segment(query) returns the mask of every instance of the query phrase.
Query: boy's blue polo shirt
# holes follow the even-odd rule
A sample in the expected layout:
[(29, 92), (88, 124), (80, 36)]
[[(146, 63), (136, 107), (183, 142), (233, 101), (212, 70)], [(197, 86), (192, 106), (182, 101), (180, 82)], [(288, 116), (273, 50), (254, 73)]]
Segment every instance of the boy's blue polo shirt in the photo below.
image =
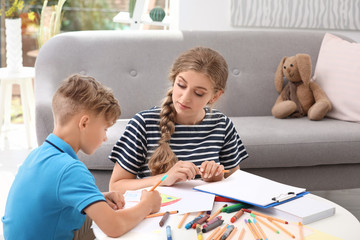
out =
[(16, 176), (9, 193), (6, 205), (4, 218), (2, 218), (3, 224), (4, 236), (6, 240), (19, 239), (73, 239), (73, 231), (79, 229), (83, 225), (85, 218), (83, 210), (93, 203), (100, 201), (105, 201), (104, 197), (95, 184), (95, 180), (84, 164), (80, 161), (71, 146), (55, 135), (51, 133), (46, 140), (51, 143), (45, 142), (39, 147), (31, 152), (20, 168)]

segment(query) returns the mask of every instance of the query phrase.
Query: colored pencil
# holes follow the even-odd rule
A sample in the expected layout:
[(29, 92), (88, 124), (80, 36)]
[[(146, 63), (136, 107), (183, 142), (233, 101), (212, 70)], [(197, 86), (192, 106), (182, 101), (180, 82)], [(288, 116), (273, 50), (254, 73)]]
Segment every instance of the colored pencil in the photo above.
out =
[(250, 219), (248, 219), (249, 225), (253, 230), (255, 234), (257, 237), (257, 239), (261, 239), (262, 240), (260, 233), (258, 231), (255, 226)]
[(209, 240), (213, 239), (214, 236), (220, 231), (221, 227), (222, 226), (218, 226), (206, 240)]
[(212, 238), (216, 240), (220, 239), (220, 238), (226, 230), (226, 229), (229, 224), (228, 224), (222, 228), (222, 229)]
[(236, 233), (237, 232), (237, 228), (236, 226), (233, 230), (226, 239), (226, 240), (230, 240)]
[(253, 220), (255, 226), (256, 226), (260, 233), (263, 239), (268, 240), (268, 239), (265, 233), (258, 222), (259, 221), (256, 221), (255, 217)]
[(244, 209), (242, 210), (249, 213), (253, 213), (255, 215), (263, 217), (269, 219), (269, 218), (273, 220), (274, 221), (276, 221), (284, 224), (288, 224), (288, 222), (284, 220), (273, 217), (259, 212), (253, 211), (248, 209)]
[(185, 213), (183, 217), (178, 225), (179, 230), (180, 229), (182, 225), (190, 213)]
[(240, 232), (240, 234), (238, 240), (242, 240), (244, 236), (245, 231), (244, 226)]
[(206, 220), (209, 221), (218, 215), (221, 211), (221, 209), (227, 206), (227, 204), (224, 204), (226, 205), (222, 205), (224, 206), (219, 209)]
[(291, 233), (281, 226), (279, 225), (281, 224), (279, 224), (273, 220), (268, 218), (268, 220), (276, 226), (281, 230), (283, 231), (291, 237), (294, 238), (296, 237)]
[[(159, 213), (151, 214), (145, 217), (146, 218), (150, 218), (155, 217), (162, 216), (167, 213), (165, 212), (161, 212)], [(176, 210), (174, 211), (169, 211), (169, 214), (175, 214), (179, 212)]]
[(300, 221), (298, 224), (299, 228), (299, 239), (302, 240), (304, 239), (303, 232), (303, 225)]
[(161, 182), (165, 180), (167, 177), (166, 173), (157, 184), (152, 187), (149, 191), (150, 192), (154, 190), (157, 186), (161, 184)]
[(245, 225), (248, 227), (252, 234), (255, 240), (259, 240), (258, 239), (255, 233), (249, 224), (247, 220), (248, 219), (243, 220), (245, 221)]
[(266, 226), (273, 231), (278, 234), (279, 234), (279, 231), (277, 230), (273, 227), (260, 218), (252, 214), (249, 214), (261, 223)]

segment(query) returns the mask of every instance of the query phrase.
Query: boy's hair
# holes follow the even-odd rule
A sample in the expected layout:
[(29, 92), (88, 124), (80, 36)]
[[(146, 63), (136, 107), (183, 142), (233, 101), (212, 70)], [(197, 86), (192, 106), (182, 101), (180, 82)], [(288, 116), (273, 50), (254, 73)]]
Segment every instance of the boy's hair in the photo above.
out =
[(109, 122), (112, 126), (120, 116), (121, 112), (119, 104), (117, 100), (114, 96), (112, 90), (99, 82), (92, 77), (78, 74), (74, 74), (63, 80), (61, 84), (55, 93), (52, 100), (52, 107), (55, 123), (61, 126), (65, 125), (73, 116), (81, 112), (87, 112), (99, 116), (103, 116), (105, 120)]
[(178, 57), (173, 64), (169, 74), (169, 79), (172, 83), (172, 86), (168, 92), (166, 97), (163, 102), (160, 114), (160, 128), (161, 136), (158, 147), (154, 152), (149, 161), (148, 165), (153, 175), (156, 175), (168, 171), (177, 161), (177, 157), (172, 151), (169, 144), (171, 136), (175, 130), (175, 123), (176, 111), (173, 105), (172, 97), (174, 81), (179, 73), (192, 70), (193, 71), (205, 74), (211, 81), (214, 88), (214, 92), (219, 91), (225, 91), (226, 83), (228, 76), (228, 66), (223, 56), (216, 51), (212, 49), (204, 47), (195, 47), (185, 52)]

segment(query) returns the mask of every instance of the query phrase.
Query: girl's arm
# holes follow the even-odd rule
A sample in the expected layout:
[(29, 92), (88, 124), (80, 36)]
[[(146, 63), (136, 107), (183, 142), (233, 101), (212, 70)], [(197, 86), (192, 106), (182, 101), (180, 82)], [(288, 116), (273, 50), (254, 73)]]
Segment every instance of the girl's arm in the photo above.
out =
[(110, 191), (119, 191), (124, 193), (127, 190), (135, 190), (152, 186), (159, 182), (166, 173), (168, 176), (160, 185), (167, 186), (171, 186), (176, 183), (188, 180), (195, 178), (195, 175), (200, 174), (199, 169), (193, 163), (189, 162), (182, 161), (178, 161), (168, 172), (154, 176), (149, 177), (141, 179), (136, 179), (136, 176), (123, 169), (119, 164), (115, 164), (111, 178), (109, 187)]
[(110, 179), (109, 188), (110, 191), (119, 191), (123, 193), (127, 190), (135, 190), (153, 186), (154, 185), (159, 182), (162, 177), (164, 174), (149, 177), (141, 179), (136, 179), (136, 175), (133, 174), (129, 172), (124, 169), (118, 164), (116, 163), (115, 165)]

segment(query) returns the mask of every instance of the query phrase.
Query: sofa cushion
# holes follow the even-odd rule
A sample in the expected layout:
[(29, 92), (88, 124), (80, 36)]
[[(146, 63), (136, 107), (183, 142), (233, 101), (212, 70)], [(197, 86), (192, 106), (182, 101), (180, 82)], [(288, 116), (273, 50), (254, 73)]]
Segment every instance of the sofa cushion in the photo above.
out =
[[(309, 166), (360, 163), (360, 159), (355, 155), (360, 141), (360, 128), (358, 123), (345, 122), (327, 118), (320, 121), (311, 121), (306, 118), (290, 119), (277, 119), (271, 116), (264, 116), (262, 117), (230, 117), (232, 120), (249, 154), (249, 158), (241, 164), (241, 168), (272, 168), (302, 166)], [(112, 170), (115, 164), (107, 159), (113, 147), (113, 146), (123, 133), (125, 129), (128, 119), (117, 120), (117, 123), (108, 130), (108, 141), (92, 155), (86, 155), (80, 151), (79, 157), (87, 166), (91, 170)]]
[(262, 117), (231, 117), (250, 157), (241, 164), (241, 168), (264, 168), (287, 167), (307, 166), (360, 163), (360, 160), (357, 155), (360, 138), (360, 128), (358, 123), (345, 122), (329, 118), (325, 118), (320, 121), (311, 121), (307, 118), (285, 119), (278, 119), (268, 116)]
[(315, 69), (314, 79), (323, 89), (329, 98), (333, 106), (333, 110), (326, 115), (328, 116), (340, 120), (360, 122), (360, 103), (359, 99), (360, 85), (360, 43), (352, 43), (333, 35), (327, 33), (323, 39)]

